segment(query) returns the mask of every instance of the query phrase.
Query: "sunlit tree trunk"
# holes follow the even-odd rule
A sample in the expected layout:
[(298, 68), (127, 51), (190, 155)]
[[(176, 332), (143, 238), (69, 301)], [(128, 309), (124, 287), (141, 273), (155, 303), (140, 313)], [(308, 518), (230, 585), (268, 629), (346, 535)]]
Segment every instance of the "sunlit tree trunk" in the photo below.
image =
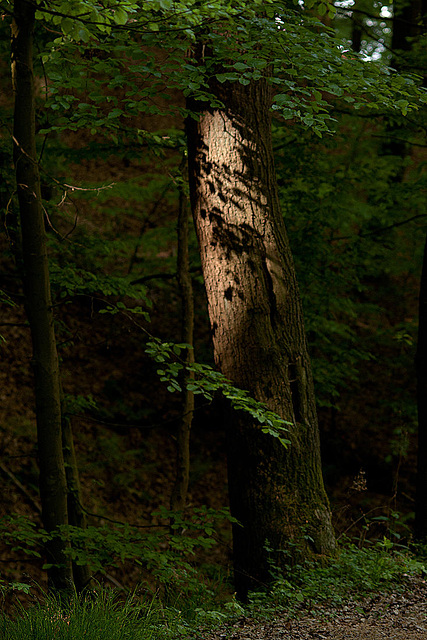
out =
[[(48, 532), (52, 532), (60, 525), (67, 524), (67, 491), (61, 437), (61, 411), (59, 373), (49, 279), (43, 210), (41, 201), (40, 184), (35, 142), (35, 114), (33, 64), (32, 55), (35, 6), (25, 0), (15, 0), (12, 30), (12, 77), (15, 102), (14, 111), (14, 157), (22, 239), (22, 260), (26, 311), (28, 316), (32, 336), (37, 428), (38, 453), (40, 472), (40, 490), (43, 526)], [(49, 581), (51, 586), (57, 589), (69, 589), (72, 582), (71, 565), (65, 554), (66, 543), (57, 537), (46, 545)]]
[(313, 553), (328, 554), (334, 550), (335, 542), (321, 471), (319, 438), (310, 362), (308, 356), (300, 301), (293, 262), (279, 205), (272, 149), (270, 114), (271, 96), (269, 85), (262, 81), (245, 86), (237, 83), (214, 84), (211, 89), (226, 106), (223, 110), (207, 109), (205, 104), (189, 103), (190, 110), (197, 112), (198, 119), (189, 118), (187, 127), (191, 202), (199, 243), (208, 302), (216, 365), (228, 378), (290, 422), (289, 431), (290, 446), (287, 450), (276, 438), (263, 434), (255, 421), (235, 412), (229, 414), (226, 427), (228, 436), (228, 478), (231, 513), (241, 524), (233, 527), (235, 584), (238, 596), (245, 600), (248, 591), (262, 587), (271, 580), (271, 563), (283, 566), (289, 560), (285, 552), (306, 556)]

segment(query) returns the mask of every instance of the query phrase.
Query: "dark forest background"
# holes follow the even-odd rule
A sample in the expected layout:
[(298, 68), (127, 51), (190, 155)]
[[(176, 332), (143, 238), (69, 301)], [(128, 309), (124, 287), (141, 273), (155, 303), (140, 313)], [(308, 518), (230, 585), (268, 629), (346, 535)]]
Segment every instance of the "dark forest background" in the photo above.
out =
[[(146, 579), (154, 588), (170, 561), (169, 581), (175, 579), (170, 545), (162, 535), (170, 529), (170, 501), (175, 479), (176, 437), (183, 411), (181, 395), (162, 380), (161, 367), (147, 352), (147, 342), (154, 336), (166, 344), (181, 343), (181, 293), (177, 278), (177, 219), (183, 190), (184, 102), (171, 52), (150, 42), (149, 62), (134, 59), (138, 34), (129, 50), (118, 37), (113, 50), (99, 42), (65, 40), (62, 46), (50, 44), (57, 35), (39, 23), (35, 31), (36, 121), (56, 332), (67, 418), (72, 422), (84, 506), (90, 530), (103, 527), (102, 544), (95, 533), (88, 543), (96, 578), (123, 589)], [(395, 544), (410, 544), (413, 536), (417, 458), (416, 356), (420, 283), (426, 232), (426, 108), (411, 109), (411, 96), (398, 112), (380, 104), (375, 111), (356, 106), (352, 91), (330, 90), (321, 93), (334, 120), (331, 134), (288, 109), (273, 112), (273, 141), (280, 198), (301, 292), (316, 391), (324, 478), (338, 540), (364, 541), (388, 538)], [(0, 565), (1, 579), (10, 582), (43, 581), (40, 518), (31, 339), (23, 304), (24, 296), (14, 249), (17, 213), (12, 156), (12, 99), (9, 56), (10, 19), (6, 10), (1, 22), (0, 93), (0, 152), (2, 228), (0, 236), (0, 475), (2, 479)], [(224, 511), (228, 504), (224, 421), (216, 403), (197, 395), (191, 430), (191, 464), (186, 513), (180, 531), (194, 526), (192, 563), (203, 567), (208, 578), (231, 571), (231, 525)], [(423, 76), (427, 67), (420, 19), (407, 17), (408, 3), (336, 2), (334, 12), (310, 10), (322, 26), (333, 31), (342, 44), (342, 58), (347, 63), (388, 66)], [(194, 297), (194, 353), (197, 361), (214, 366), (207, 305), (195, 232), (190, 228), (189, 265)], [(123, 533), (125, 524), (139, 527), (131, 537), (137, 553)], [(109, 547), (108, 530), (117, 538)], [(156, 67), (164, 73), (154, 83)], [(169, 64), (173, 80), (167, 85)]]

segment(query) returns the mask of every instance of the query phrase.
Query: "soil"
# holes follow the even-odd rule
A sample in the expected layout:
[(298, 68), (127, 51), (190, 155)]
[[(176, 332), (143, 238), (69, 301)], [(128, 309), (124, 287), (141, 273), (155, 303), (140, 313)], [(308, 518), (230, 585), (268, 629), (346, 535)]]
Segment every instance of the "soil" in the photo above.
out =
[(207, 636), (203, 636), (203, 640), (427, 640), (427, 585), (425, 580), (417, 579), (410, 579), (402, 592), (394, 592), (379, 594), (357, 601), (350, 599), (339, 607), (318, 605), (308, 613), (301, 612), (294, 620), (282, 614), (266, 621), (243, 617), (233, 624), (227, 625)]

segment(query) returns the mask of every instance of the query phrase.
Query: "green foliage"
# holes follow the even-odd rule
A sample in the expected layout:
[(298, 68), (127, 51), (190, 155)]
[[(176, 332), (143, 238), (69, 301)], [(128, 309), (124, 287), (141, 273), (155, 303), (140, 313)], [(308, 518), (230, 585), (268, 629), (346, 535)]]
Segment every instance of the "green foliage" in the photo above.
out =
[(361, 548), (353, 544), (348, 544), (341, 547), (335, 557), (328, 559), (322, 558), (317, 561), (309, 561), (290, 567), (286, 574), (277, 571), (275, 585), (270, 594), (257, 593), (251, 596), (251, 602), (256, 611), (269, 615), (283, 607), (288, 611), (298, 610), (302, 603), (306, 607), (316, 603), (331, 603), (338, 606), (349, 599), (349, 593), (354, 600), (370, 594), (396, 589), (403, 585), (408, 576), (425, 575), (427, 571), (424, 563), (407, 549), (395, 545), (385, 537), (369, 546)]
[[(418, 109), (427, 99), (419, 78), (394, 74), (376, 62), (365, 62), (362, 55), (345, 56), (343, 43), (307, 11), (282, 5), (271, 0), (267, 2), (174, 2), (158, 1), (102, 7), (93, 2), (79, 3), (72, 10), (55, 15), (56, 2), (47, 10), (39, 9), (39, 21), (60, 25), (64, 35), (47, 44), (42, 56), (49, 81), (47, 106), (52, 110), (46, 132), (88, 129), (92, 135), (102, 135), (117, 144), (132, 140), (141, 144), (146, 141), (146, 133), (132, 123), (132, 118), (142, 114), (175, 114), (184, 113), (176, 98), (177, 91), (220, 108), (221, 103), (210, 90), (210, 81), (214, 77), (221, 82), (238, 82), (245, 85), (265, 77), (277, 89), (273, 108), (286, 119), (300, 122), (320, 136), (334, 128), (336, 120), (331, 112), (331, 103), (339, 102), (353, 111), (363, 110), (407, 113)], [(196, 42), (206, 45), (202, 62), (187, 55)], [(319, 14), (334, 12), (332, 2), (306, 2), (310, 10), (316, 3)], [(169, 101), (172, 96), (175, 104), (153, 105), (150, 97), (155, 94)], [(153, 51), (163, 50), (164, 59), (159, 67)]]
[(11, 307), (16, 306), (15, 302), (12, 299), (6, 292), (1, 289), (0, 290), (0, 303)]
[[(16, 306), (14, 301), (12, 299), (6, 292), (1, 289), (0, 290), (0, 304), (4, 304), (10, 307)], [(1, 343), (2, 342), (6, 342), (5, 338), (0, 334), (0, 345)]]
[(380, 591), (397, 590), (404, 585), (408, 576), (425, 575), (425, 565), (406, 550), (398, 550), (388, 539), (382, 539), (370, 548), (360, 549), (352, 545), (342, 547), (335, 559), (305, 563), (289, 569), (286, 576), (279, 575), (271, 592), (253, 594), (249, 605), (245, 608), (229, 597), (221, 604), (214, 599), (214, 594), (203, 584), (194, 580), (190, 591), (174, 597), (164, 593), (166, 600), (158, 594), (153, 597), (145, 587), (139, 587), (129, 596), (98, 588), (79, 597), (73, 596), (67, 601), (44, 595), (40, 600), (31, 585), (16, 583), (0, 587), (4, 595), (9, 591), (32, 591), (33, 605), (25, 609), (19, 605), (13, 618), (4, 613), (0, 616), (0, 636), (13, 640), (64, 638), (96, 640), (107, 637), (112, 640), (186, 637), (240, 616), (268, 617), (282, 615), (290, 617), (315, 605), (328, 603), (336, 606), (348, 601), (350, 595), (356, 601), (364, 596)]
[[(141, 597), (128, 612), (130, 620), (133, 615), (142, 619), (138, 603), (148, 608), (152, 605), (152, 595), (155, 591), (157, 605), (163, 609), (163, 622), (171, 633), (179, 627), (180, 632), (188, 632), (188, 624), (215, 624), (242, 610), (233, 599), (222, 614), (218, 599), (224, 588), (217, 569), (213, 576), (201, 569), (196, 559), (199, 553), (211, 550), (217, 541), (217, 527), (225, 521), (234, 522), (227, 509), (216, 510), (202, 507), (192, 510), (192, 516), (184, 517), (182, 513), (171, 512), (163, 508), (152, 514), (152, 524), (139, 526), (109, 522), (99, 527), (89, 526), (87, 530), (69, 526), (49, 535), (25, 517), (16, 515), (0, 519), (0, 530), (6, 542), (14, 551), (32, 558), (41, 558), (45, 541), (57, 535), (71, 542), (68, 552), (74, 563), (88, 565), (92, 573), (100, 578), (112, 568), (129, 569), (139, 579)], [(9, 590), (22, 590), (28, 593), (31, 585), (14, 583), (7, 585), (4, 580), (0, 585), (0, 591), (4, 597)], [(91, 625), (98, 613), (89, 609), (88, 613), (81, 612), (84, 624)], [(36, 612), (31, 608), (21, 611), (17, 619), (17, 629), (21, 629), (21, 618), (26, 619)], [(0, 628), (12, 628), (12, 622), (5, 616), (0, 621)], [(162, 627), (150, 628), (157, 638), (163, 632)], [(100, 601), (95, 594), (93, 605)], [(90, 636), (88, 628), (85, 638)]]
[[(423, 105), (425, 93), (417, 88), (417, 78), (401, 76), (384, 67), (381, 62), (366, 61), (363, 55), (345, 53), (347, 45), (311, 15), (312, 9), (321, 15), (333, 9), (327, 2), (307, 2), (293, 10), (274, 2), (262, 3), (223, 2), (205, 3), (159, 1), (140, 4), (113, 5), (98, 6), (88, 2), (65, 12), (65, 3), (55, 3), (37, 17), (60, 26), (65, 34), (46, 45), (41, 55), (50, 84), (45, 109), (48, 122), (43, 132), (86, 131), (113, 145), (99, 150), (135, 147), (160, 151), (183, 144), (182, 132), (160, 136), (134, 125), (141, 116), (183, 114), (182, 107), (176, 97), (178, 92), (218, 105), (209, 89), (211, 78), (245, 84), (265, 78), (274, 85), (276, 93), (274, 108), (285, 120), (289, 137), (304, 137), (313, 157), (305, 159), (303, 175), (295, 174), (295, 162), (288, 162), (294, 181), (282, 194), (286, 209), (298, 209), (299, 229), (289, 228), (299, 269), (299, 274), (306, 303), (307, 329), (314, 348), (314, 372), (322, 405), (336, 404), (340, 390), (358, 377), (359, 364), (372, 358), (371, 345), (359, 342), (360, 333), (355, 327), (358, 318), (379, 315), (382, 309), (352, 299), (349, 291), (362, 292), (366, 286), (362, 280), (374, 272), (386, 252), (375, 238), (361, 242), (356, 236), (330, 251), (330, 234), (345, 235), (360, 222), (365, 233), (388, 222), (394, 193), (389, 180), (393, 165), (364, 149), (365, 166), (344, 161), (331, 172), (333, 149), (318, 150), (306, 132), (311, 129), (317, 135), (339, 126), (336, 109), (356, 114), (400, 112), (404, 114)], [(120, 239), (85, 238), (86, 249), (72, 248), (85, 261), (97, 261), (82, 268), (64, 267), (61, 274), (52, 271), (54, 284), (64, 297), (75, 293), (134, 296), (130, 279), (98, 273), (102, 257), (105, 265), (130, 253), (131, 238), (120, 234)], [(347, 197), (372, 175), (369, 202)], [(205, 44), (203, 64), (183, 55), (200, 39)], [(150, 246), (171, 234), (171, 228), (145, 233), (144, 238)], [(125, 301), (111, 302), (101, 312), (116, 315), (130, 306)], [(179, 390), (176, 364), (166, 378), (170, 389)], [(163, 49), (162, 66), (158, 64), (153, 50)], [(139, 305), (132, 309), (148, 320), (147, 312)], [(144, 194), (140, 188), (139, 201), (151, 195), (144, 185)], [(103, 212), (116, 216), (114, 204)], [(163, 99), (154, 105), (150, 97), (155, 94)], [(62, 6), (62, 16), (54, 16), (55, 7)], [(224, 28), (237, 37), (223, 38)], [(193, 391), (201, 393), (200, 381), (195, 382)], [(339, 139), (348, 137), (347, 123)], [(82, 28), (90, 35), (81, 37), (77, 31)], [(127, 189), (129, 198), (130, 183), (114, 190)], [(320, 292), (319, 283), (329, 282)], [(145, 266), (150, 267), (146, 253)]]
[[(200, 578), (191, 561), (198, 551), (212, 548), (216, 543), (215, 532), (219, 523), (226, 521), (235, 522), (226, 509), (216, 510), (203, 507), (193, 509), (191, 518), (179, 513), (169, 511), (163, 508), (151, 514), (152, 525), (133, 526), (127, 523), (113, 522), (98, 526), (89, 526), (85, 529), (68, 525), (60, 526), (58, 530), (49, 534), (28, 518), (17, 514), (0, 518), (0, 528), (2, 538), (12, 551), (33, 558), (41, 558), (43, 554), (43, 547), (48, 540), (58, 537), (72, 544), (66, 551), (76, 565), (88, 565), (93, 574), (104, 574), (112, 567), (122, 566), (129, 563), (140, 568), (141, 576), (148, 575), (155, 578), (158, 584), (166, 586), (170, 595), (180, 596), (187, 592), (192, 592), (200, 588)], [(45, 569), (51, 566), (44, 564)]]
[[(184, 144), (182, 131), (147, 132), (139, 120), (152, 116), (187, 115), (177, 96), (194, 97), (216, 107), (222, 107), (209, 90), (212, 79), (246, 85), (266, 78), (275, 88), (274, 112), (287, 123), (275, 131), (278, 154), (278, 172), (282, 200), (303, 293), (308, 332), (314, 358), (314, 373), (321, 406), (337, 405), (341, 390), (353, 388), (365, 374), (365, 366), (378, 357), (378, 344), (389, 354), (385, 370), (409, 370), (415, 336), (415, 322), (397, 316), (388, 288), (416, 274), (419, 263), (419, 236), (424, 227), (382, 230), (401, 221), (405, 209), (414, 215), (424, 210), (422, 162), (416, 171), (405, 166), (406, 184), (397, 184), (402, 159), (384, 155), (374, 137), (385, 135), (383, 125), (342, 116), (342, 112), (363, 116), (401, 114), (414, 127), (398, 134), (406, 141), (419, 141), (415, 116), (426, 100), (416, 77), (405, 77), (347, 51), (349, 41), (333, 38), (329, 29), (297, 6), (295, 12), (275, 2), (173, 2), (169, 0), (95, 3), (87, 0), (76, 3), (54, 1), (42, 5), (36, 16), (48, 36), (40, 37), (39, 48), (48, 80), (47, 97), (38, 99), (43, 135), (48, 135), (43, 162), (53, 171), (68, 172), (68, 162), (120, 154), (133, 159), (149, 152), (163, 157), (169, 174), (169, 154)], [(164, 175), (149, 181), (146, 167), (139, 167), (145, 177), (133, 177), (98, 195), (96, 206), (102, 220), (102, 230), (78, 229), (72, 244), (51, 237), (51, 275), (57, 302), (81, 296), (103, 299), (99, 312), (119, 318), (132, 312), (148, 322), (150, 299), (145, 288), (130, 278), (129, 256), (143, 236), (144, 248), (140, 277), (156, 273), (161, 249), (172, 244), (173, 222), (161, 222), (137, 236), (123, 231), (126, 208), (141, 219), (141, 227), (159, 214), (153, 204), (171, 177)], [(90, 528), (87, 533), (65, 528), (60, 535), (73, 538), (73, 559), (99, 570), (129, 561), (151, 568), (164, 584), (177, 578), (176, 567), (184, 569), (179, 576), (196, 588), (197, 578), (189, 564), (179, 564), (198, 547), (209, 547), (212, 531), (191, 538), (172, 536), (167, 553), (161, 546), (166, 538), (119, 525), (114, 528)], [(277, 587), (284, 601), (301, 600), (349, 586), (346, 571), (356, 583), (378, 588), (400, 576), (385, 540), (370, 552), (348, 547), (329, 567), (319, 570), (312, 565), (295, 568), (294, 580)], [(285, 422), (208, 366), (197, 363), (190, 367), (196, 376), (187, 388), (210, 401), (221, 392), (235, 409), (249, 413), (264, 431), (287, 445)], [(184, 345), (152, 339), (146, 352), (160, 365), (158, 373), (171, 392), (180, 392)], [(30, 522), (13, 521), (4, 525), (4, 538), (16, 552), (38, 559), (47, 534)], [(409, 416), (412, 429), (414, 412), (401, 394), (394, 403), (388, 397), (383, 410), (403, 416), (394, 433), (390, 456), (406, 453)], [(85, 148), (71, 151), (61, 146), (61, 133), (72, 130), (87, 137)], [(80, 396), (67, 404), (68, 411), (100, 411), (98, 401)], [(303, 6), (322, 15), (334, 11), (330, 3), (307, 1)], [(74, 202), (84, 207), (94, 194), (71, 190)], [(190, 56), (198, 42), (204, 44), (203, 64)], [(223, 613), (199, 609), (198, 618), (222, 619)], [(318, 137), (335, 128), (336, 138), (313, 142), (312, 131)], [(12, 190), (0, 187), (0, 202), (7, 205)], [(10, 165), (10, 148), (1, 158), (3, 168)], [(160, 269), (173, 269), (173, 253)], [(160, 66), (153, 52), (160, 50), (164, 58)], [(177, 530), (189, 526), (174, 519)], [(11, 298), (5, 295), (0, 302), (10, 306)], [(45, 204), (50, 216), (57, 207)], [(110, 452), (117, 444), (111, 437)], [(173, 206), (174, 191), (167, 204)]]
[(53, 596), (45, 596), (28, 608), (19, 607), (13, 618), (2, 612), (0, 619), (0, 636), (9, 640), (27, 640), (32, 637), (41, 640), (63, 639), (84, 640), (101, 640), (105, 638), (112, 640), (150, 640), (154, 638), (168, 638), (184, 627), (178, 611), (163, 607), (160, 601), (144, 593), (137, 593), (124, 597), (110, 591), (95, 590), (80, 598), (73, 596), (66, 604)]
[[(403, 304), (401, 297), (410, 291), (404, 283), (413, 282), (420, 272), (423, 246), (419, 239), (425, 235), (425, 173), (397, 155), (384, 153), (383, 146), (386, 136), (381, 122), (342, 116), (335, 137), (318, 141), (301, 127), (289, 127), (275, 122), (273, 132), (280, 197), (303, 300), (305, 322), (312, 358), (317, 400), (321, 406), (341, 406), (339, 395), (350, 388), (356, 394), (365, 380), (366, 372), (377, 362), (389, 370), (412, 368), (416, 323), (412, 302), (408, 298)], [(404, 401), (402, 388), (399, 396), (400, 412), (403, 406), (407, 420), (412, 423), (412, 400)], [(387, 397), (382, 408), (386, 412), (392, 401)], [(405, 181), (395, 180), (405, 170)], [(396, 337), (407, 335), (399, 344)]]
[(157, 362), (163, 366), (157, 372), (160, 377), (161, 381), (168, 383), (169, 392), (182, 391), (182, 384), (181, 375), (183, 371), (194, 373), (194, 378), (185, 383), (188, 390), (211, 401), (217, 393), (221, 393), (230, 403), (233, 409), (246, 412), (256, 420), (261, 426), (261, 431), (276, 438), (286, 447), (291, 442), (284, 437), (288, 429), (286, 425), (291, 424), (270, 410), (262, 403), (251, 397), (248, 391), (237, 388), (222, 374), (206, 364), (194, 363), (190, 365), (179, 357), (182, 351), (193, 347), (183, 344), (165, 343), (158, 339), (153, 339), (147, 342), (146, 352)]
[(84, 396), (80, 395), (74, 396), (70, 394), (64, 394), (63, 399), (63, 411), (65, 415), (70, 414), (78, 413), (88, 411), (97, 412), (101, 409), (98, 404), (91, 394)]
[[(81, 269), (77, 269), (70, 266), (64, 267), (60, 267), (53, 261), (50, 262), (50, 274), (53, 291), (58, 292), (60, 298), (71, 297), (79, 295), (84, 295), (88, 296), (101, 295), (106, 297), (119, 296), (125, 296), (132, 299), (143, 300), (147, 305), (152, 306), (146, 295), (146, 289), (140, 284), (132, 284), (132, 277), (120, 277), (93, 273)], [(114, 313), (127, 308), (124, 303), (119, 301), (113, 306), (108, 306), (101, 311)], [(128, 309), (134, 313), (145, 313), (140, 307)]]
[(24, 516), (15, 513), (13, 516), (5, 516), (0, 520), (3, 538), (6, 544), (10, 547), (12, 552), (17, 552), (37, 558), (41, 558), (41, 552), (42, 547), (49, 538), (49, 534), (44, 530), (37, 527), (36, 523)]
[[(416, 78), (400, 76), (378, 63), (344, 52), (347, 45), (310, 14), (323, 15), (334, 8), (327, 2), (307, 2), (293, 9), (274, 2), (164, 2), (155, 1), (142, 3), (106, 3), (102, 7), (90, 1), (78, 3), (53, 2), (39, 10), (38, 21), (62, 28), (63, 36), (43, 45), (41, 56), (49, 81), (47, 98), (43, 106), (47, 122), (42, 132), (89, 131), (91, 144), (101, 154), (133, 146), (139, 154), (143, 146), (160, 151), (183, 144), (182, 132), (164, 135), (146, 131), (134, 122), (140, 116), (183, 114), (177, 92), (216, 104), (208, 86), (212, 78), (246, 84), (266, 78), (276, 89), (274, 109), (285, 119), (291, 138), (306, 136), (307, 147), (313, 150), (312, 158), (307, 158), (302, 177), (297, 175), (282, 197), (288, 208), (297, 207), (300, 226), (296, 233), (289, 229), (298, 264), (298, 246), (304, 263), (300, 278), (306, 302), (307, 327), (314, 346), (314, 368), (322, 405), (335, 404), (340, 389), (357, 376), (359, 363), (371, 359), (370, 345), (357, 345), (359, 336), (354, 324), (360, 313), (379, 314), (381, 310), (354, 302), (348, 294), (350, 288), (361, 291), (365, 286), (355, 264), (369, 266), (368, 278), (384, 255), (377, 242), (375, 252), (355, 238), (336, 250), (329, 264), (324, 264), (331, 230), (343, 235), (358, 221), (367, 221), (364, 232), (389, 219), (392, 190), (386, 174), (392, 170), (374, 154), (364, 151), (365, 167), (344, 166), (330, 172), (332, 152), (320, 154), (305, 131), (312, 130), (318, 135), (339, 125), (335, 108), (356, 114), (401, 112), (405, 114), (422, 106), (425, 96)], [(52, 268), (54, 287), (65, 297), (79, 294), (140, 297), (145, 303), (129, 310), (147, 319), (145, 291), (133, 292), (131, 279), (115, 274), (102, 275), (99, 268), (101, 262), (109, 268), (115, 259), (129, 257), (131, 240), (112, 226), (110, 239), (85, 236), (85, 249), (76, 245), (64, 251), (89, 264)], [(348, 192), (356, 193), (357, 185), (369, 175), (374, 176), (369, 203), (355, 199), (349, 207)], [(203, 64), (185, 55), (198, 40), (205, 43)], [(108, 303), (101, 312), (116, 315), (130, 306), (123, 300)], [(172, 229), (155, 229), (143, 237), (153, 247)], [(306, 228), (311, 224), (310, 242), (317, 228), (320, 234), (317, 245), (307, 241)], [(322, 263), (307, 269), (307, 257), (320, 255)], [(328, 284), (320, 294), (312, 290), (326, 277)], [(163, 50), (162, 66), (158, 64), (153, 50)], [(116, 216), (117, 206), (102, 209), (109, 216)], [(138, 202), (152, 195), (145, 185)], [(171, 373), (169, 387), (178, 389), (179, 383)], [(153, 105), (152, 95), (163, 98)], [(131, 185), (122, 183), (129, 196)], [(234, 37), (223, 38), (224, 29)], [(338, 296), (328, 295), (329, 291), (338, 291)], [(133, 189), (140, 186), (133, 178)], [(296, 164), (289, 163), (292, 173)]]

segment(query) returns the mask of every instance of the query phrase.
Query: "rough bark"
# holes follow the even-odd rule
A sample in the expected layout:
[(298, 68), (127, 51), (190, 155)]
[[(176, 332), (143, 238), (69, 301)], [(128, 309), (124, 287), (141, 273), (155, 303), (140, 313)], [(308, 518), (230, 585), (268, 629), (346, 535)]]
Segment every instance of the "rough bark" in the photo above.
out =
[(231, 513), (241, 522), (233, 529), (235, 581), (238, 596), (244, 600), (248, 591), (268, 583), (271, 577), (271, 563), (285, 565), (288, 554), (330, 553), (334, 550), (335, 542), (321, 471), (319, 438), (310, 362), (308, 356), (300, 301), (293, 262), (279, 203), (272, 151), (270, 114), (271, 94), (268, 83), (258, 82), (245, 86), (227, 83), (210, 87), (225, 104), (224, 110), (207, 110), (205, 105), (189, 104), (191, 110), (198, 112), (199, 120), (188, 118), (189, 177), (192, 207), (200, 248), (217, 367), (239, 387), (246, 389), (292, 424), (289, 428), (290, 447), (286, 450), (277, 439), (262, 433), (257, 423), (234, 412), (229, 414), (227, 422), (228, 444), (228, 476)]
[[(12, 77), (15, 102), (14, 111), (14, 155), (22, 241), (22, 261), (26, 311), (30, 326), (32, 339), (40, 481), (39, 479), (43, 526), (49, 532), (54, 531), (58, 525), (67, 524), (67, 492), (61, 438), (61, 413), (59, 372), (50, 289), (43, 211), (40, 190), (40, 183), (35, 144), (35, 113), (32, 45), (35, 16), (35, 7), (24, 0), (15, 0), (12, 30)], [(72, 579), (70, 563), (64, 554), (66, 543), (56, 538), (46, 545), (47, 563), (53, 565), (48, 571), (50, 586), (61, 590), (70, 588)]]
[[(184, 191), (184, 185), (181, 185), (179, 195), (178, 230), (177, 274), (181, 300), (181, 342), (193, 346), (194, 311), (192, 282), (189, 267), (188, 245), (189, 227), (187, 198)], [(190, 467), (190, 436), (194, 407), (194, 393), (186, 388), (186, 384), (195, 376), (192, 372), (184, 373), (182, 399), (182, 415), (177, 435), (176, 446), (177, 450), (176, 467), (176, 478), (171, 497), (171, 511), (181, 511), (185, 508), (188, 490)], [(194, 349), (187, 349), (185, 353), (185, 359), (188, 364), (194, 363)]]

